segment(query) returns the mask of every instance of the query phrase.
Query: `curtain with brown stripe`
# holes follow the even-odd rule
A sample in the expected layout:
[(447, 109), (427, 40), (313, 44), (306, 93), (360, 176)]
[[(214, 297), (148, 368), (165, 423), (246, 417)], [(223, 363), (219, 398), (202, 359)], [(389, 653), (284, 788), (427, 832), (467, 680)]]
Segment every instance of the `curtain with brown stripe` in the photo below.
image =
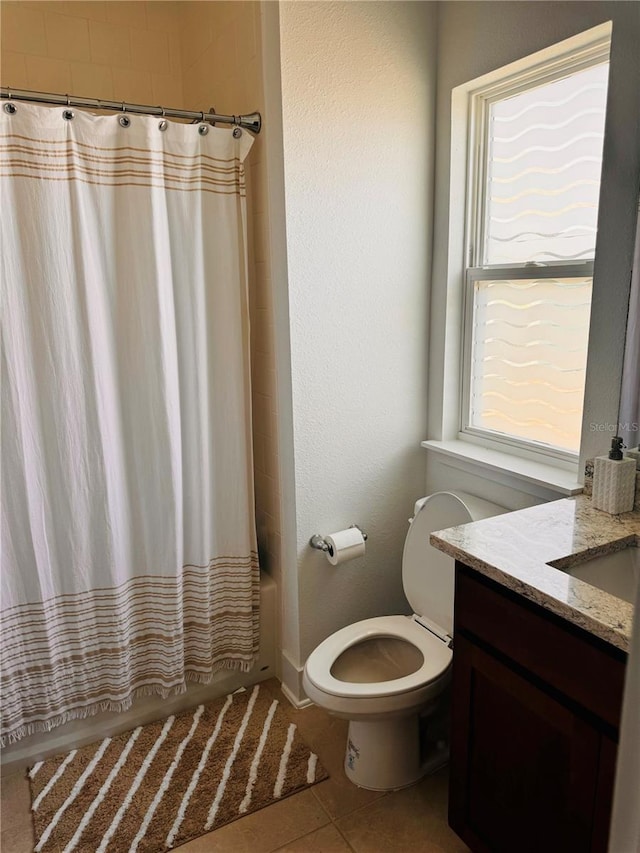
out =
[(253, 140), (246, 132), (236, 139), (230, 129), (162, 122), (150, 117), (98, 116), (79, 111), (65, 120), (63, 109), (16, 103), (14, 112), (0, 111), (0, 185), (2, 208), (2, 743), (102, 710), (125, 710), (137, 695), (181, 693), (189, 680), (208, 682), (220, 667), (250, 669), (257, 655), (259, 582), (253, 500), (244, 162)]

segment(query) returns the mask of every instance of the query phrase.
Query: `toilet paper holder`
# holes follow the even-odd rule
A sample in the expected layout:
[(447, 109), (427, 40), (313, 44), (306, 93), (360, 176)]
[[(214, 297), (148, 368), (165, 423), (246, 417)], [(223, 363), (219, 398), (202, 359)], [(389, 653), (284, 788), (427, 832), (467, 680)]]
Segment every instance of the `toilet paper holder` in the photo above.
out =
[[(333, 549), (320, 534), (314, 534), (309, 541), (310, 546), (315, 549), (325, 552), (329, 552), (332, 557), (333, 555)], [(355, 528), (359, 530), (362, 535), (364, 540), (367, 541), (368, 535), (357, 524), (353, 524), (348, 526), (351, 528)]]

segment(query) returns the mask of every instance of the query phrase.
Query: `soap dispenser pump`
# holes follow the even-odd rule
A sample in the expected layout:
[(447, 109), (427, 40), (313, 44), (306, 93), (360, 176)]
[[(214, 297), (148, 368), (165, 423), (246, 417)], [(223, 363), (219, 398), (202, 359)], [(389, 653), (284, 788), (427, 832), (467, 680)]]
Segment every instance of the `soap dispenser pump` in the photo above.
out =
[(623, 449), (625, 446), (621, 437), (617, 436), (611, 439), (611, 448), (608, 455), (609, 459), (618, 461), (623, 459)]
[(594, 459), (594, 471), (592, 501), (593, 506), (610, 514), (619, 514), (633, 510), (635, 491), (635, 460), (623, 456), (623, 439), (616, 435), (611, 442), (611, 447), (608, 456), (599, 456)]

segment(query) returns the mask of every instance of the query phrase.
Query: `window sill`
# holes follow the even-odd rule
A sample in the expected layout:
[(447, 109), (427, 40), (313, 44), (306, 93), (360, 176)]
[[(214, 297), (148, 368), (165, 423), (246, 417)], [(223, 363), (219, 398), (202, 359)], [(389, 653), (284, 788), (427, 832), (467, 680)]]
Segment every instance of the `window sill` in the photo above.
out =
[(552, 499), (558, 496), (569, 496), (581, 493), (584, 487), (577, 480), (576, 473), (536, 461), (523, 458), (460, 440), (440, 441), (429, 440), (421, 442), (421, 446), (429, 452), (447, 457), (450, 464), (479, 476), (491, 472), (493, 478), (504, 485), (522, 489), (543, 498)]

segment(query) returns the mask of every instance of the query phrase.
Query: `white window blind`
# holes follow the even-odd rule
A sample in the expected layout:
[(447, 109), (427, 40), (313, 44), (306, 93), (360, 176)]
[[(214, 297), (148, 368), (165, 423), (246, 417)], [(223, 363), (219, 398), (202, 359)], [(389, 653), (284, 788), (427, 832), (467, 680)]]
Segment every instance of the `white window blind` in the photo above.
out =
[(579, 447), (591, 297), (591, 277), (508, 280), (478, 280), (474, 281), (473, 358), (471, 373), (471, 425), (477, 428), (511, 435), (524, 440), (543, 443), (570, 451)]
[(486, 230), (483, 264), (508, 264), (530, 262), (552, 262), (594, 258), (608, 71), (608, 64), (601, 64), (514, 96), (491, 103), (489, 109)]
[(608, 75), (608, 64), (601, 52), (588, 61), (569, 60), (565, 69), (556, 65), (552, 74), (541, 71), (539, 78), (529, 77), (474, 95), (478, 155), (471, 187), (472, 261), (467, 273), (467, 306), (465, 326), (463, 432), (560, 455), (574, 456), (579, 451), (587, 356), (593, 262), (595, 251)]

